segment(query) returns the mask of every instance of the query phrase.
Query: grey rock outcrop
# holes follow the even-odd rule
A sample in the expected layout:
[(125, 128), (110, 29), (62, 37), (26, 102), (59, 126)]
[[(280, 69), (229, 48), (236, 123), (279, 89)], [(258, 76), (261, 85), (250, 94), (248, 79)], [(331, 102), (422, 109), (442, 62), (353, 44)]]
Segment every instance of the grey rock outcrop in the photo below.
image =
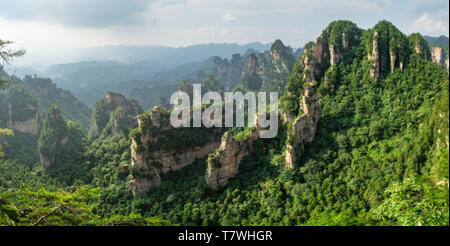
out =
[(37, 103), (34, 98), (30, 95), (23, 89), (18, 87), (5, 90), (5, 91), (0, 94), (0, 113), (2, 114), (0, 117), (0, 126), (4, 125), (3, 126), (13, 130), (15, 132), (19, 132), (23, 133), (28, 134), (35, 137), (39, 135), (40, 125), (39, 115)]
[(432, 57), (432, 61), (436, 63), (449, 69), (449, 60), (448, 55), (443, 48), (437, 46), (433, 46), (435, 47), (432, 47), (432, 53), (431, 51)]
[(122, 95), (118, 93), (108, 92), (105, 97), (97, 102), (94, 107), (94, 111), (92, 116), (90, 130), (88, 135), (89, 139), (94, 139), (99, 137), (116, 136), (122, 136), (127, 137), (129, 129), (132, 129), (138, 126), (135, 117), (143, 112), (142, 108), (138, 104), (136, 100), (126, 98)]
[(373, 29), (371, 36), (370, 44), (367, 56), (371, 63), (370, 76), (377, 80), (381, 77), (393, 72), (398, 68), (402, 71), (410, 54), (410, 42), (407, 37), (402, 33), (391, 23), (387, 21), (380, 21)]
[(216, 189), (227, 184), (229, 179), (235, 176), (239, 171), (239, 165), (241, 162), (242, 158), (249, 154), (253, 146), (254, 142), (258, 139), (259, 135), (258, 127), (257, 129), (252, 130), (246, 138), (241, 140), (235, 140), (227, 131), (222, 137), (220, 148), (217, 149), (208, 159), (208, 167), (206, 175), (206, 182), (211, 188)]
[[(34, 115), (30, 118), (25, 120), (19, 121), (14, 121), (11, 116), (11, 118), (12, 119), (7, 122), (7, 127), (14, 130), (34, 136), (38, 136), (39, 132), (39, 114), (36, 108), (32, 105), (27, 105), (26, 108), (28, 110), (35, 111)], [(8, 111), (10, 116), (12, 115), (12, 111)]]
[(245, 70), (242, 78), (236, 86), (235, 90), (252, 91), (256, 91), (260, 89), (263, 83), (264, 75), (264, 70), (267, 64), (266, 55), (263, 53), (256, 54), (252, 53), (247, 56), (246, 70)]
[(378, 79), (379, 78), (380, 70), (380, 62), (378, 46), (378, 42), (377, 40), (378, 36), (378, 32), (376, 30), (373, 35), (374, 35), (374, 37), (372, 41), (372, 53), (369, 53), (368, 55), (368, 59), (372, 62), (372, 66), (370, 70), (370, 75), (374, 78)]
[(213, 73), (225, 90), (226, 91), (231, 91), (243, 76), (243, 72), (245, 68), (245, 64), (244, 59), (240, 54), (234, 54), (231, 59), (232, 60), (224, 59), (217, 57), (213, 57)]
[(38, 150), (40, 155), (40, 160), (42, 168), (48, 168), (51, 166), (55, 165), (58, 160), (64, 153), (65, 147), (69, 140), (69, 129), (61, 115), (60, 110), (58, 106), (54, 105), (49, 109), (47, 113), (47, 117), (44, 123), (39, 142)]

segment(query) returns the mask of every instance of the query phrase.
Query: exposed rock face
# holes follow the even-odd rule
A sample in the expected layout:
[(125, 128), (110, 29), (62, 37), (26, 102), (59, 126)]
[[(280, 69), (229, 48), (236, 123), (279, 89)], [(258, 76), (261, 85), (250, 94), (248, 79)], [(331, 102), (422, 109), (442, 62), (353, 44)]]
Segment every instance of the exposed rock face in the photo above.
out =
[(108, 123), (103, 130), (101, 134), (102, 137), (113, 136), (118, 136), (127, 137), (130, 129), (137, 127), (137, 122), (135, 118), (140, 111), (129, 112), (124, 106), (119, 106), (110, 114), (110, 118)]
[(305, 72), (303, 76), (303, 79), (306, 81), (314, 81), (315, 79), (315, 75), (316, 69), (315, 71), (316, 65), (315, 67), (315, 62), (312, 56), (306, 56), (301, 59), (302, 63), (303, 62), (305, 70)]
[(0, 117), (0, 125), (6, 126), (14, 131), (28, 134), (34, 136), (38, 136), (40, 127), (39, 122), (39, 114), (37, 106), (37, 103), (33, 97), (27, 93), (24, 89), (19, 87), (6, 90), (0, 95), (0, 111), (2, 115)]
[(292, 50), (281, 42), (281, 40), (277, 40), (271, 45), (270, 56), (268, 62), (264, 70), (263, 83), (261, 89), (263, 91), (275, 92), (282, 93), (286, 84), (286, 80), (295, 62), (295, 59)]
[(261, 79), (263, 78), (263, 74), (264, 68), (266, 64), (265, 54), (263, 53), (257, 54), (251, 53), (247, 58), (247, 70), (246, 75), (250, 76), (251, 77), (255, 76)]
[[(446, 130), (445, 128), (441, 129), (439, 129), (438, 127), (437, 132), (438, 137), (436, 141), (436, 146), (438, 150), (447, 148), (448, 149), (450, 145), (449, 142), (448, 127)], [(445, 111), (439, 113), (439, 120), (444, 123), (441, 125), (448, 125), (449, 119), (449, 114), (448, 110), (446, 113)]]
[(381, 76), (385, 76), (390, 73), (395, 71), (396, 67), (402, 70), (405, 63), (410, 54), (410, 42), (405, 35), (400, 32), (394, 25), (387, 21), (380, 21), (373, 29), (370, 45), (368, 51), (368, 60), (371, 61), (372, 65), (370, 72), (372, 77), (378, 80)]
[(155, 107), (151, 112), (138, 116), (139, 127), (133, 131), (131, 149), (132, 159), (131, 163), (132, 177), (130, 183), (130, 191), (135, 195), (143, 193), (154, 187), (158, 187), (161, 183), (160, 173), (166, 173), (171, 170), (177, 170), (191, 164), (197, 159), (206, 157), (210, 153), (214, 152), (220, 145), (220, 138), (226, 129), (217, 127), (207, 128), (202, 127), (198, 128), (173, 128), (170, 123), (170, 115), (163, 108)]
[(302, 100), (300, 104), (302, 109), (303, 114), (299, 117), (296, 118), (288, 130), (288, 139), (286, 149), (286, 167), (292, 168), (296, 167), (296, 165), (304, 149), (305, 144), (313, 141), (317, 130), (317, 125), (319, 120), (321, 116), (321, 110), (319, 106), (315, 85), (314, 83), (310, 83), (305, 89), (302, 96)]
[(41, 165), (43, 168), (47, 168), (53, 165), (57, 162), (59, 156), (63, 154), (65, 147), (69, 140), (69, 130), (60, 113), (59, 107), (55, 105), (48, 110), (47, 114), (47, 118), (44, 124), (39, 141), (39, 150)]
[(287, 85), (281, 100), (281, 111), (282, 117), (286, 123), (292, 122), (302, 111), (301, 100), (302, 102), (302, 96), (299, 92), (303, 91), (302, 87), (304, 83), (314, 81), (319, 82), (323, 80), (323, 86), (326, 88), (335, 88), (334, 81), (337, 74), (337, 65), (341, 62), (350, 61), (354, 54), (354, 46), (358, 46), (361, 41), (362, 29), (360, 29), (353, 23), (349, 21), (335, 21), (330, 24), (314, 42), (310, 42), (305, 45), (304, 53), (293, 67), (290, 75), (287, 80)]
[(392, 51), (390, 51), (390, 71), (392, 74), (395, 70), (395, 65), (397, 57), (396, 54)]
[[(208, 92), (218, 92), (222, 97), (225, 90), (219, 83), (218, 79), (214, 77), (211, 75), (207, 75), (206, 77), (202, 78), (204, 80), (195, 82), (195, 83), (199, 83), (200, 81), (201, 87), (201, 96), (202, 96)], [(188, 94), (190, 101), (191, 104), (193, 104), (194, 95), (193, 92), (193, 83), (187, 80), (182, 80), (178, 85), (178, 91), (184, 92)]]
[(248, 56), (247, 70), (247, 74), (250, 76), (256, 76), (262, 79), (264, 74), (264, 68), (266, 65), (266, 58), (264, 53), (257, 54), (259, 55), (252, 54)]
[[(56, 163), (56, 155), (52, 154), (53, 155), (45, 155), (41, 153), (40, 155), (40, 159), (41, 165), (43, 168), (47, 168)], [(55, 153), (56, 149), (56, 142), (52, 144), (50, 150), (51, 153)]]
[(413, 49), (416, 54), (418, 54), (421, 59), (430, 60), (439, 65), (448, 69), (449, 67), (448, 61), (449, 61), (448, 55), (442, 47), (438, 46), (432, 46), (430, 49), (430, 46), (423, 36), (418, 33), (414, 33), (409, 36), (410, 41), (410, 45)]
[(431, 55), (430, 48), (428, 43), (422, 35), (418, 33), (413, 33), (408, 37), (410, 41), (410, 47), (412, 47), (414, 52), (422, 59), (427, 60), (431, 60)]
[(330, 65), (336, 65), (343, 57), (344, 56), (340, 53), (336, 52), (335, 47), (332, 43), (329, 47), (330, 57)]
[[(264, 53), (249, 53), (247, 57), (246, 69), (243, 74), (242, 78), (236, 86), (235, 90), (248, 91), (259, 91), (276, 92), (280, 93), (283, 91), (286, 84), (286, 78), (288, 77), (293, 65), (295, 62), (295, 58), (294, 53), (290, 47), (284, 45), (281, 40), (277, 40), (271, 45), (271, 50)], [(304, 49), (299, 49), (296, 54), (298, 55), (302, 53)]]
[(238, 173), (239, 169), (239, 165), (241, 161), (244, 156), (248, 155), (252, 148), (254, 142), (258, 139), (259, 135), (258, 128), (250, 132), (247, 138), (240, 140), (235, 140), (229, 133), (225, 133), (222, 137), (220, 148), (215, 151), (213, 155), (208, 158), (208, 167), (206, 175), (206, 182), (211, 188), (216, 189), (227, 184), (229, 179), (233, 177)]
[[(7, 127), (14, 130), (34, 136), (38, 136), (39, 132), (39, 114), (37, 110), (34, 106), (30, 105), (27, 105), (27, 109), (30, 110), (35, 111), (35, 112), (34, 116), (26, 120), (22, 121), (13, 121), (12, 119), (7, 123)], [(12, 113), (11, 111), (10, 111), (9, 112), (10, 117)]]
[(138, 104), (134, 99), (126, 99), (123, 95), (116, 93), (108, 92), (105, 97), (97, 102), (94, 107), (94, 111), (91, 122), (91, 126), (89, 134), (89, 139), (94, 139), (101, 136), (103, 137), (110, 136), (128, 136), (128, 130), (137, 127), (137, 122), (134, 118), (143, 112), (142, 108)]
[(294, 52), (294, 56), (295, 60), (297, 60), (302, 56), (304, 52), (304, 48), (299, 48)]
[(20, 81), (18, 81), (18, 85), (28, 92), (35, 98), (38, 103), (36, 108), (37, 108), (41, 115), (45, 115), (46, 111), (55, 103), (59, 106), (63, 117), (68, 120), (81, 123), (82, 126), (87, 129), (90, 123), (90, 119), (92, 115), (92, 110), (82, 102), (75, 97), (71, 92), (57, 87), (57, 85), (47, 78), (42, 78), (34, 76), (26, 76)]
[(230, 61), (227, 59), (223, 59), (219, 57), (213, 57), (213, 73), (218, 80), (220, 84), (224, 87), (225, 91), (230, 91), (234, 88), (241, 78), (243, 74), (245, 67), (244, 58), (239, 54), (234, 54)]
[(353, 45), (357, 45), (359, 42), (359, 38), (362, 32), (355, 24), (348, 21), (337, 21), (331, 23), (314, 42), (306, 45), (304, 54), (300, 59), (300, 68), (304, 71), (303, 80), (306, 81), (320, 81), (327, 69), (331, 66), (336, 65), (343, 60), (346, 56), (351, 55), (351, 49)]
[[(244, 55), (234, 54), (230, 60), (217, 57), (213, 57), (212, 74), (218, 81), (225, 91), (231, 91), (236, 88), (244, 90), (259, 90), (259, 89), (263, 83), (263, 79), (271, 56), (271, 52), (260, 52), (255, 50), (249, 49)], [(288, 55), (294, 57), (291, 49), (283, 45), (273, 54), (275, 57), (275, 62), (278, 66), (278, 68), (273, 68), (276, 74), (283, 70), (283, 67), (291, 67), (295, 60), (289, 64), (284, 61), (280, 62), (282, 60)], [(198, 79), (198, 83), (202, 81), (207, 77), (205, 75), (203, 79)], [(303, 52), (303, 49), (299, 49), (298, 53)], [(285, 65), (279, 65), (285, 62)], [(283, 46), (286, 50), (282, 50)], [(282, 44), (280, 40), (277, 41)]]
[[(244, 91), (257, 91), (261, 89), (268, 91), (282, 91), (285, 85), (285, 80), (289, 73), (296, 59), (294, 53), (290, 47), (285, 47), (279, 39), (273, 43), (270, 51), (262, 52), (250, 49), (243, 55), (234, 54), (231, 59), (223, 59), (219, 57), (214, 57), (212, 61), (212, 68), (211, 73), (218, 81), (225, 91), (239, 90)], [(303, 49), (298, 49), (295, 54), (299, 56), (303, 53)], [(203, 81), (205, 78), (201, 78), (196, 82)]]
[(447, 70), (449, 67), (448, 63), (448, 58), (443, 48), (435, 46), (436, 47), (432, 47), (432, 61), (442, 66), (446, 66)]
[(370, 53), (368, 54), (368, 58), (371, 62), (372, 60), (372, 66), (370, 70), (370, 75), (374, 78), (378, 79), (379, 78), (380, 68), (380, 62), (378, 46), (378, 32), (376, 31), (374, 31), (374, 37), (372, 41), (372, 53)]
[(350, 45), (349, 44), (349, 40), (346, 33), (344, 32), (341, 34), (342, 46), (344, 49), (348, 49)]
[(295, 59), (290, 48), (284, 45), (281, 40), (276, 40), (272, 45), (270, 52), (270, 61), (274, 66), (277, 73), (289, 72), (295, 61), (294, 59)]
[(262, 85), (264, 76), (264, 70), (267, 63), (265, 54), (263, 53), (258, 54), (252, 53), (247, 56), (247, 68), (242, 79), (240, 80), (235, 89), (247, 91), (256, 91), (260, 89)]

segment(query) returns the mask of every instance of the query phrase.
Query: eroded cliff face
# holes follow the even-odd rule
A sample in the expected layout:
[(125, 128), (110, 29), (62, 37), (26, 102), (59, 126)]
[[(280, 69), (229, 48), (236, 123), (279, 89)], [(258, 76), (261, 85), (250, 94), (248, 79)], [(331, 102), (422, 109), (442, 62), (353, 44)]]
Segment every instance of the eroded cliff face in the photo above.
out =
[(252, 53), (247, 56), (246, 69), (244, 73), (242, 78), (236, 86), (235, 90), (250, 91), (256, 91), (260, 89), (263, 83), (264, 74), (264, 70), (267, 64), (266, 55), (263, 53), (258, 54)]
[[(18, 131), (24, 133), (29, 134), (33, 136), (38, 136), (39, 132), (39, 114), (36, 108), (32, 105), (27, 105), (25, 109), (35, 112), (33, 117), (32, 115), (31, 118), (25, 120), (19, 121), (15, 121), (10, 117), (10, 119), (7, 123), (7, 127), (14, 130), (14, 131)], [(10, 109), (9, 114), (11, 116), (12, 115), (12, 111)]]
[(244, 58), (239, 54), (234, 54), (231, 59), (232, 60), (224, 59), (217, 57), (213, 57), (213, 73), (220, 83), (225, 90), (226, 91), (232, 91), (243, 75), (243, 71), (245, 70), (245, 65)]
[(306, 143), (312, 142), (314, 140), (321, 114), (317, 92), (317, 88), (321, 82), (324, 88), (329, 88), (334, 89), (337, 71), (339, 63), (351, 61), (354, 56), (354, 47), (360, 45), (362, 30), (357, 27), (354, 23), (347, 21), (337, 21), (331, 23), (316, 40), (305, 45), (305, 52), (294, 66), (288, 80), (284, 94), (280, 101), (281, 103), (281, 112), (283, 121), (288, 125), (288, 134), (286, 142), (286, 167), (293, 168), (298, 164)]
[(264, 53), (261, 53), (257, 55), (252, 53), (252, 54), (248, 56), (247, 65), (247, 74), (250, 76), (256, 76), (261, 79), (263, 78), (264, 67), (266, 66), (266, 58)]
[(432, 47), (432, 58), (433, 62), (437, 63), (438, 64), (443, 65), (445, 60), (445, 52), (443, 48), (439, 47)]
[(59, 107), (55, 105), (49, 109), (47, 113), (47, 117), (44, 123), (40, 138), (39, 139), (39, 145), (38, 150), (40, 155), (41, 167), (46, 168), (55, 165), (59, 157), (63, 155), (65, 147), (69, 140), (69, 130), (65, 122), (60, 113)]
[(430, 48), (428, 43), (422, 35), (418, 33), (413, 33), (408, 37), (410, 41), (410, 46), (413, 50), (419, 57), (420, 58), (426, 60), (431, 60), (431, 55)]
[(368, 59), (371, 63), (370, 75), (377, 80), (381, 77), (393, 72), (398, 68), (402, 71), (410, 54), (409, 41), (406, 36), (399, 31), (394, 25), (386, 21), (381, 21), (372, 29), (371, 40), (369, 40), (367, 49), (368, 53), (367, 55)]
[(178, 170), (193, 163), (197, 159), (204, 158), (209, 154), (215, 151), (221, 145), (221, 137), (227, 128), (217, 127), (207, 128), (203, 127), (195, 128), (175, 128), (170, 125), (170, 115), (163, 108), (155, 107), (151, 112), (138, 116), (139, 127), (133, 130), (131, 139), (132, 143), (131, 148), (132, 157), (131, 164), (131, 171), (130, 190), (134, 195), (138, 195), (160, 185), (162, 180), (160, 175), (172, 170)]
[(229, 179), (238, 174), (239, 170), (239, 165), (243, 157), (244, 157), (250, 153), (253, 147), (254, 143), (259, 137), (259, 132), (258, 128), (251, 129), (244, 139), (237, 140), (227, 132), (222, 136), (221, 141), (220, 148), (216, 149), (208, 158), (208, 166), (206, 176), (206, 182), (211, 188), (216, 189), (227, 184)]
[(48, 153), (40, 153), (40, 159), (41, 165), (43, 168), (47, 168), (56, 164), (58, 152), (60, 148), (64, 148), (68, 141), (68, 137), (66, 135), (64, 138), (60, 139), (54, 139), (49, 148)]
[(299, 67), (302, 72), (302, 78), (304, 82), (320, 81), (327, 69), (333, 67), (346, 58), (352, 56), (352, 48), (359, 44), (359, 40), (362, 32), (355, 24), (345, 21), (332, 22), (313, 43), (311, 42), (305, 46), (305, 52), (298, 62), (299, 62)]
[(319, 121), (321, 117), (321, 111), (316, 91), (316, 86), (314, 82), (310, 82), (306, 87), (303, 93), (301, 102), (301, 106), (303, 114), (295, 119), (292, 123), (288, 125), (288, 136), (286, 148), (286, 153), (285, 157), (286, 163), (286, 167), (291, 168), (295, 168), (304, 150), (305, 144), (313, 141), (317, 130), (317, 126)]
[(403, 34), (394, 26), (390, 23), (386, 21), (380, 21), (373, 29), (367, 46), (366, 46), (368, 53), (367, 55), (368, 59), (371, 63), (370, 75), (377, 80), (382, 76), (386, 77), (389, 73), (393, 73), (397, 69), (403, 70), (404, 67), (413, 53), (417, 54), (420, 59), (430, 60), (444, 67), (448, 67), (446, 64), (446, 59), (448, 59), (443, 49), (439, 47), (432, 47), (430, 53), (430, 48), (427, 41), (418, 33), (414, 33), (407, 37)]
[(130, 129), (136, 128), (138, 125), (135, 117), (143, 112), (142, 108), (138, 104), (136, 100), (125, 98), (122, 94), (116, 93), (108, 92), (105, 97), (97, 102), (94, 107), (94, 112), (92, 116), (91, 125), (89, 133), (89, 138), (94, 139), (98, 137), (115, 136), (122, 136), (127, 137)]
[(431, 51), (432, 57), (432, 61), (436, 63), (449, 69), (449, 60), (448, 56), (443, 48), (435, 46), (436, 47), (432, 47), (432, 53)]
[(283, 44), (281, 40), (277, 40), (271, 45), (270, 55), (267, 64), (264, 69), (263, 82), (261, 88), (262, 91), (282, 93), (286, 84), (286, 78), (288, 77), (293, 65), (294, 65), (295, 61), (294, 55), (291, 49)]
[(48, 78), (42, 78), (34, 76), (28, 76), (28, 75), (16, 83), (25, 90), (30, 93), (30, 95), (34, 97), (38, 103), (36, 107), (40, 113), (41, 116), (45, 114), (48, 109), (54, 104), (58, 104), (60, 108), (63, 117), (72, 121), (81, 123), (83, 128), (88, 128), (92, 114), (92, 110), (79, 100), (69, 91), (60, 88)]

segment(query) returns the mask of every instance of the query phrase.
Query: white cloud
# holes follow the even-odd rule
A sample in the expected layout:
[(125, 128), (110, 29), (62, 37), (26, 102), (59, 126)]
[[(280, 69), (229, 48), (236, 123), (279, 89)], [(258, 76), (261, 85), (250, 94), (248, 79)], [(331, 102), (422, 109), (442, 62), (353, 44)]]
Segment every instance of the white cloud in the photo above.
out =
[(415, 20), (412, 26), (412, 31), (417, 32), (419, 32), (423, 34), (432, 35), (440, 35), (444, 33), (448, 33), (448, 22), (447, 24), (441, 19), (431, 15), (427, 12), (424, 12), (420, 17)]
[(237, 20), (237, 19), (234, 15), (230, 13), (227, 13), (223, 15), (221, 19), (223, 20), (221, 21), (228, 22), (233, 22)]
[(255, 15), (262, 14), (285, 13), (310, 13), (316, 11), (360, 11), (380, 11), (393, 4), (393, 0), (319, 0), (321, 1), (313, 0), (213, 0), (187, 0), (187, 6), (205, 11), (217, 12), (220, 11), (241, 15), (242, 14)]
[(142, 21), (140, 14), (154, 1), (142, 0), (130, 0), (126, 1), (118, 0), (91, 0), (87, 1), (71, 0), (58, 1), (50, 0), (16, 0), (12, 1), (8, 0), (0, 0), (0, 16), (12, 20), (21, 20), (38, 21), (43, 20), (49, 22), (56, 22), (61, 23), (67, 26), (80, 27), (107, 27), (121, 25), (139, 25)]
[[(56, 6), (52, 0), (27, 1), (29, 8), (17, 8), (16, 1), (0, 0), (0, 38), (17, 42), (17, 46), (27, 49), (29, 53), (19, 61), (37, 61), (41, 63), (45, 60), (60, 61), (65, 51), (93, 46), (114, 45), (151, 45), (184, 46), (203, 43), (247, 43), (257, 41), (265, 43), (280, 39), (286, 44), (296, 47), (303, 45), (308, 41), (314, 40), (332, 20), (346, 19), (352, 21), (362, 28), (370, 28), (382, 19), (390, 20), (403, 31), (419, 32), (434, 36), (448, 33), (448, 0), (433, 0), (434, 4), (427, 4), (414, 7), (411, 2), (404, 0), (395, 1), (389, 0), (240, 0), (133, 0), (135, 7), (129, 6), (122, 14), (120, 6), (114, 6), (107, 0), (95, 0), (96, 3), (107, 2), (109, 7), (100, 9), (79, 7), (72, 11), (66, 2), (74, 4), (80, 0), (65, 0), (63, 6)], [(129, 16), (125, 19), (114, 19), (116, 15)], [(37, 4), (47, 2), (51, 5)], [(65, 11), (58, 11), (64, 6)], [(72, 15), (66, 17), (65, 12)], [(136, 23), (130, 20), (140, 20)], [(233, 22), (239, 22), (238, 26)], [(52, 5), (55, 9), (51, 10)]]

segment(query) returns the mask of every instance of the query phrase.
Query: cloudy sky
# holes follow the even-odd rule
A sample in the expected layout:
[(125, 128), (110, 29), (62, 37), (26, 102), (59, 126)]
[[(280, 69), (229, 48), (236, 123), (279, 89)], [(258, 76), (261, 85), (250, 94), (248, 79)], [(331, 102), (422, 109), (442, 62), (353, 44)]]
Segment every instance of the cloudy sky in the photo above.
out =
[(32, 63), (49, 54), (62, 54), (69, 50), (96, 46), (115, 45), (161, 45), (177, 47), (203, 43), (237, 43), (242, 44), (256, 41), (267, 43), (279, 38), (285, 43), (294, 47), (299, 47), (316, 38), (329, 22), (340, 19), (350, 20), (363, 28), (370, 28), (383, 18), (390, 21), (405, 33), (419, 32), (426, 35), (436, 36), (449, 34), (449, 0), (322, 0), (130, 0), (126, 1), (120, 0), (0, 0), (0, 38), (15, 41), (17, 47), (27, 48), (28, 54), (21, 62)]

